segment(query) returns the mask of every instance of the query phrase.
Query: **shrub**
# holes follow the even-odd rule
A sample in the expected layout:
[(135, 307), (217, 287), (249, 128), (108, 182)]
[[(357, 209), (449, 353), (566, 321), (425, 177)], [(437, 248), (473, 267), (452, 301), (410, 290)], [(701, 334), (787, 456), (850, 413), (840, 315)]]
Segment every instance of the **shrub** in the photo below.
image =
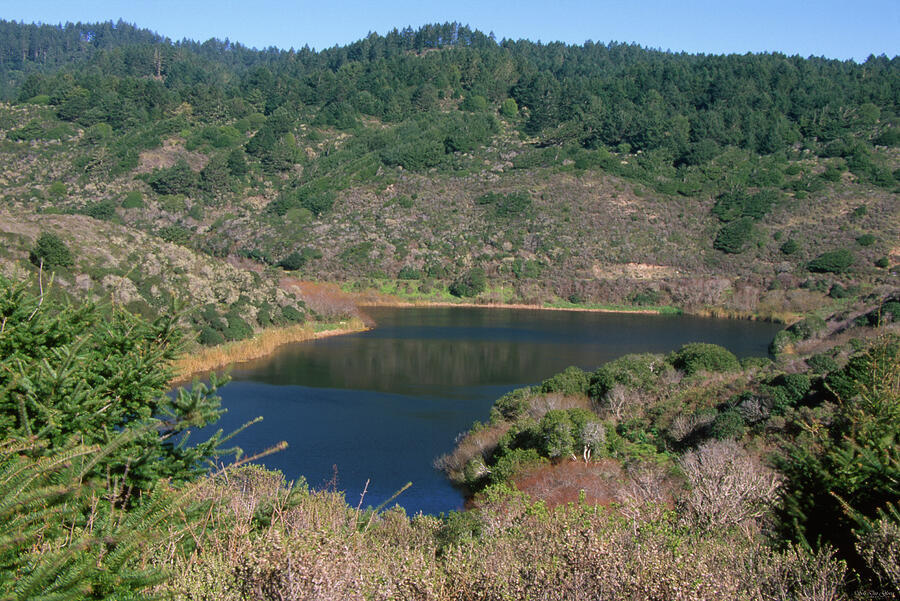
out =
[(735, 355), (728, 350), (718, 345), (706, 343), (689, 343), (669, 355), (666, 359), (670, 364), (690, 375), (694, 374), (700, 371), (719, 372), (725, 372), (734, 371), (740, 368), (740, 364)]
[(495, 401), (491, 410), (491, 422), (496, 422), (501, 420), (514, 421), (525, 414), (530, 405), (529, 401), (533, 394), (532, 388), (520, 388), (507, 393)]
[(282, 259), (277, 265), (288, 271), (295, 271), (300, 269), (306, 265), (307, 258), (303, 253), (294, 251)]
[(109, 201), (101, 201), (86, 205), (80, 212), (83, 214), (98, 220), (111, 220), (115, 215), (115, 206)]
[(876, 241), (876, 237), (874, 235), (866, 233), (856, 238), (857, 243), (861, 246), (864, 247), (872, 246)]
[(657, 378), (656, 368), (660, 357), (650, 354), (629, 354), (607, 363), (598, 368), (590, 377), (588, 392), (590, 397), (594, 399), (600, 399), (605, 395), (617, 384), (630, 388), (649, 388)]
[(67, 267), (73, 265), (73, 260), (71, 252), (64, 242), (55, 234), (50, 232), (44, 232), (39, 237), (30, 251), (29, 258), (34, 265), (40, 266), (42, 262), (45, 266), (54, 267)]
[(743, 247), (750, 237), (753, 231), (753, 221), (750, 217), (745, 217), (724, 225), (719, 231), (712, 246), (717, 250), (732, 254), (737, 254), (743, 251)]
[(459, 105), (460, 110), (471, 112), (481, 112), (486, 110), (488, 106), (487, 100), (482, 95), (468, 95)]
[(401, 268), (397, 276), (398, 279), (407, 280), (417, 280), (422, 278), (422, 272), (414, 267), (408, 265)]
[(890, 262), (886, 256), (885, 256), (876, 260), (874, 263), (875, 266), (884, 269), (888, 268), (890, 266)]
[(563, 371), (543, 381), (540, 388), (541, 393), (551, 393), (556, 392), (568, 395), (582, 395), (587, 393), (590, 382), (590, 375), (579, 368), (574, 366), (569, 366)]
[(515, 118), (518, 114), (518, 107), (516, 101), (512, 98), (508, 98), (502, 102), (500, 108), (500, 114), (508, 118)]
[(453, 295), (459, 297), (474, 297), (483, 292), (486, 288), (486, 276), (484, 271), (481, 267), (476, 267), (471, 269), (451, 284), (448, 291)]
[(793, 239), (789, 239), (781, 245), (780, 250), (784, 255), (790, 255), (796, 252), (799, 248), (799, 244)]
[(166, 169), (157, 169), (148, 176), (147, 182), (156, 193), (171, 195), (178, 194), (189, 194), (197, 185), (198, 181), (197, 174), (194, 173), (184, 159), (180, 159), (173, 167)]
[(202, 345), (208, 346), (212, 346), (224, 343), (225, 341), (225, 337), (223, 333), (207, 325), (202, 327), (199, 333), (198, 340)]
[(123, 209), (128, 209), (143, 208), (144, 206), (143, 198), (141, 192), (137, 190), (131, 190), (126, 195), (121, 205)]
[(248, 338), (253, 334), (253, 328), (239, 315), (233, 311), (228, 313), (225, 317), (227, 324), (222, 333), (226, 340), (230, 341)]
[(168, 242), (185, 245), (189, 242), (192, 236), (191, 230), (182, 225), (174, 224), (160, 228), (157, 233), (159, 237)]
[(301, 323), (305, 321), (305, 317), (304, 313), (299, 310), (291, 305), (286, 305), (281, 308), (282, 315), (287, 322), (292, 323)]
[(746, 430), (746, 425), (743, 417), (737, 408), (731, 408), (719, 414), (710, 426), (710, 435), (717, 440), (738, 439), (742, 437)]
[(821, 254), (809, 262), (807, 266), (809, 271), (821, 273), (843, 273), (854, 263), (854, 255), (848, 249), (838, 249), (833, 251), (829, 251)]
[(806, 361), (807, 364), (814, 373), (824, 374), (836, 370), (838, 365), (834, 358), (829, 355), (823, 353), (809, 357)]

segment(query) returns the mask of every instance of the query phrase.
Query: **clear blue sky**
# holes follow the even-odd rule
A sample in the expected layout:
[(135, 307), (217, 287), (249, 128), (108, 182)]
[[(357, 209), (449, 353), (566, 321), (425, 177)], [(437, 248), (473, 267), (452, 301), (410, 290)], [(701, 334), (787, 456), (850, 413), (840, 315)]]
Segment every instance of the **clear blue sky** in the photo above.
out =
[(409, 25), (414, 28), (427, 23), (457, 21), (501, 38), (558, 41), (580, 44), (589, 39), (598, 42), (634, 42), (648, 47), (691, 52), (718, 53), (773, 51), (794, 55), (863, 60), (870, 54), (900, 55), (900, 0), (783, 0), (594, 0), (522, 1), (458, 0), (451, 2), (404, 0), (365, 1), (361, 0), (105, 0), (0, 0), (0, 19), (49, 23), (124, 20), (177, 40), (185, 38), (204, 41), (212, 37), (225, 38), (255, 47), (299, 48), (305, 45), (320, 49), (358, 40), (371, 31), (382, 33)]

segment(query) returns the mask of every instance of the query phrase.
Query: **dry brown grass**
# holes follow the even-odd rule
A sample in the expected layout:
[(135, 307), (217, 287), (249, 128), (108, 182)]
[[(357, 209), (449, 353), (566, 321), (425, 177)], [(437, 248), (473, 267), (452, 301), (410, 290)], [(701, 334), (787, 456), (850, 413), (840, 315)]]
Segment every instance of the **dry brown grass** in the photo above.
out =
[(301, 324), (278, 328), (265, 329), (250, 339), (231, 342), (213, 347), (203, 348), (187, 353), (173, 363), (174, 375), (173, 383), (184, 382), (192, 376), (224, 367), (232, 364), (244, 362), (263, 357), (272, 353), (279, 347), (285, 344), (367, 330), (368, 326), (359, 318), (354, 318), (329, 325), (333, 328), (322, 329), (322, 325)]

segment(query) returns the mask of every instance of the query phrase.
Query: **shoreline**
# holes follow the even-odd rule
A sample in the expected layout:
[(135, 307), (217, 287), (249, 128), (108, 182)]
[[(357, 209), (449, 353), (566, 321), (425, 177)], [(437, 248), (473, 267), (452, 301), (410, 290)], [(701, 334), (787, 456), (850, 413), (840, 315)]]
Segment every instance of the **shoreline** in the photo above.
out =
[(588, 307), (558, 307), (520, 303), (486, 303), (464, 302), (436, 301), (423, 300), (419, 301), (393, 300), (381, 299), (383, 300), (364, 300), (356, 302), (359, 307), (458, 307), (506, 309), (552, 311), (568, 311), (583, 312), (658, 315), (666, 315), (666, 311), (658, 309), (639, 309)]
[[(274, 353), (279, 347), (289, 344), (366, 331), (372, 328), (361, 319), (354, 318), (334, 323), (312, 324), (300, 324), (284, 327), (264, 329), (248, 339), (230, 342), (211, 347), (204, 347), (188, 352), (172, 362), (174, 375), (168, 384), (175, 386), (188, 383), (196, 376), (268, 356)], [(323, 329), (317, 329), (317, 325)]]

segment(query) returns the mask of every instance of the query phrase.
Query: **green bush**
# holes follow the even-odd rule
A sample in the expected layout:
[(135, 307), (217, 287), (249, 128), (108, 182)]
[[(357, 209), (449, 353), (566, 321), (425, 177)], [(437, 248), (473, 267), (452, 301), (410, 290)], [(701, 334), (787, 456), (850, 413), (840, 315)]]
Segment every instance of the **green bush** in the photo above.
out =
[(809, 271), (821, 273), (842, 273), (848, 270), (854, 262), (854, 256), (848, 249), (838, 249), (833, 251), (829, 251), (821, 254), (806, 264)]
[(476, 267), (471, 269), (451, 284), (448, 291), (453, 295), (459, 297), (474, 297), (483, 292), (486, 288), (486, 276), (484, 271), (481, 267)]
[(602, 365), (590, 377), (588, 391), (590, 398), (600, 399), (618, 383), (630, 388), (649, 388), (657, 380), (659, 357), (652, 354), (629, 354)]
[(131, 190), (126, 195), (121, 205), (123, 209), (130, 209), (143, 208), (144, 206), (143, 197), (140, 191), (136, 190)]
[(207, 325), (201, 328), (198, 336), (198, 340), (202, 345), (209, 346), (213, 346), (224, 343), (226, 339), (223, 333)]
[(875, 266), (884, 269), (888, 268), (890, 265), (889, 259), (885, 256), (876, 260), (874, 263)]
[(541, 454), (546, 457), (555, 458), (581, 455), (586, 448), (590, 450), (592, 454), (602, 454), (606, 449), (606, 434), (605, 427), (596, 415), (584, 409), (571, 409), (567, 410), (551, 410), (546, 413), (537, 425), (537, 430)]
[(535, 392), (530, 388), (520, 388), (507, 393), (495, 401), (491, 410), (491, 422), (494, 423), (504, 420), (509, 421), (514, 421), (525, 414), (530, 406), (530, 400)]
[(673, 366), (689, 375), (702, 371), (717, 372), (737, 371), (741, 365), (735, 355), (728, 350), (718, 345), (706, 343), (689, 343), (667, 356), (666, 360)]
[(714, 249), (731, 254), (737, 254), (742, 252), (745, 244), (749, 239), (753, 231), (753, 221), (750, 217), (745, 217), (724, 225), (717, 234), (713, 244)]
[(37, 266), (43, 265), (49, 267), (65, 267), (72, 266), (74, 262), (71, 252), (64, 242), (55, 234), (49, 232), (44, 232), (39, 237), (30, 251), (29, 258), (32, 263)]
[(108, 221), (115, 216), (115, 205), (110, 201), (101, 201), (99, 202), (91, 203), (82, 208), (79, 212), (95, 219)]
[(710, 426), (710, 435), (718, 440), (733, 439), (740, 439), (746, 431), (746, 425), (744, 420), (737, 408), (732, 408), (718, 414), (716, 418)]
[(838, 365), (834, 358), (827, 354), (822, 353), (809, 357), (806, 361), (807, 364), (814, 373), (823, 374), (828, 373), (837, 369)]
[(225, 317), (227, 324), (222, 333), (227, 341), (231, 341), (236, 340), (240, 340), (248, 338), (253, 335), (253, 329), (240, 315), (233, 311), (228, 313)]
[(571, 396), (576, 395), (583, 395), (587, 393), (590, 382), (590, 375), (586, 372), (575, 366), (570, 366), (563, 371), (543, 381), (540, 387), (540, 392), (545, 393), (560, 393)]
[(865, 247), (872, 246), (877, 240), (875, 236), (867, 233), (860, 236), (855, 239), (860, 246)]
[(816, 315), (811, 315), (789, 326), (787, 330), (792, 336), (794, 340), (805, 340), (810, 338), (826, 329), (826, 323), (824, 319)]
[(512, 98), (508, 98), (502, 102), (500, 108), (500, 114), (507, 118), (515, 118), (518, 114), (518, 107), (515, 100)]
[(180, 159), (173, 167), (165, 169), (158, 169), (152, 172), (147, 178), (147, 182), (153, 190), (159, 194), (171, 195), (182, 194), (190, 194), (196, 187), (198, 183), (198, 179), (197, 174), (193, 172), (187, 163), (184, 159)]
[(305, 321), (305, 314), (293, 306), (291, 305), (286, 305), (281, 308), (282, 315), (287, 322), (292, 323), (301, 323)]
[(793, 239), (789, 239), (781, 245), (780, 250), (784, 255), (790, 255), (796, 252), (799, 248), (799, 244)]
[(417, 280), (422, 278), (422, 272), (412, 266), (406, 265), (400, 269), (397, 278), (403, 280)]
[(287, 271), (297, 271), (305, 266), (307, 258), (303, 253), (294, 251), (279, 261), (278, 266)]
[(513, 449), (499, 457), (495, 463), (490, 467), (490, 484), (501, 484), (507, 482), (525, 469), (547, 463), (547, 459), (541, 456), (537, 449), (531, 448), (523, 449)]

